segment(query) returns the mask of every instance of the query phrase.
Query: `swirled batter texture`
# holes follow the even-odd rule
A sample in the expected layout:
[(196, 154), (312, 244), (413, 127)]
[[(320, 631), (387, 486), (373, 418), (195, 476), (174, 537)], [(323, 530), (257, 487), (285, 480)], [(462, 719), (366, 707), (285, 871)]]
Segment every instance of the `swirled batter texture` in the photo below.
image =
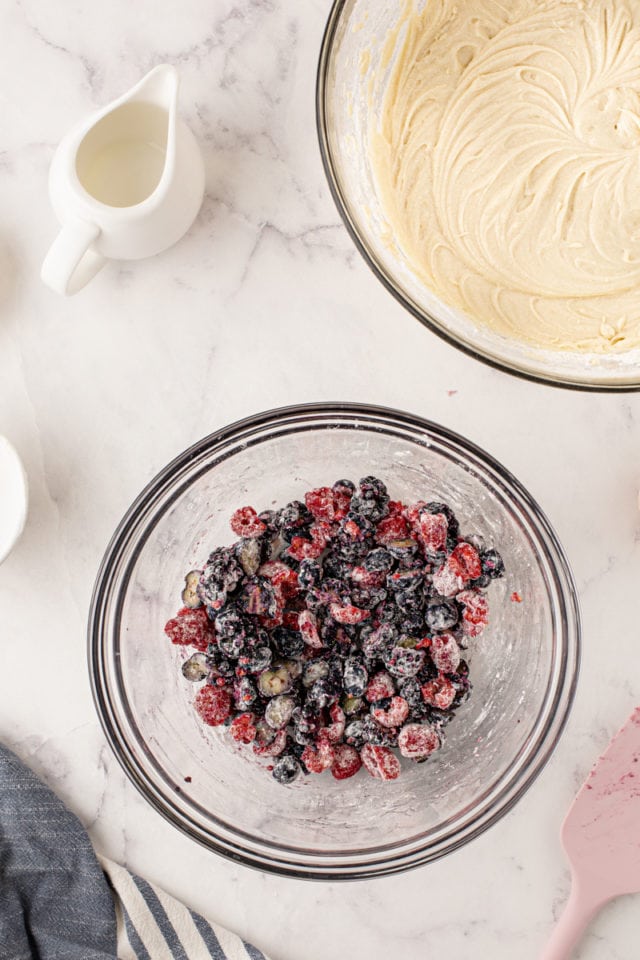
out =
[(372, 142), (372, 159), (391, 234), (417, 274), (446, 302), (500, 333), (549, 349), (605, 353), (623, 351), (640, 345), (640, 2), (633, 0), (429, 0), (421, 11), (409, 0), (387, 45), (396, 47), (381, 120)]

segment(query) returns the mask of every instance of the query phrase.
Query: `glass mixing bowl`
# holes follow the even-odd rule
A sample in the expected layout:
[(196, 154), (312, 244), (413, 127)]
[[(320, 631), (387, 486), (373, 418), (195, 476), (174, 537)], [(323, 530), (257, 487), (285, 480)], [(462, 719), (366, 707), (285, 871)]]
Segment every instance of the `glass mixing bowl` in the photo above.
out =
[[(575, 590), (566, 559), (544, 515), (526, 491), (502, 466), (469, 442), (430, 422), (392, 410), (349, 404), (316, 404), (269, 411), (220, 430), (181, 454), (146, 487), (121, 522), (109, 546), (97, 578), (89, 622), (89, 662), (95, 701), (106, 735), (127, 774), (155, 809), (187, 834), (221, 854), (254, 867), (299, 877), (343, 879), (384, 875), (435, 859), (463, 844), (500, 818), (520, 797), (544, 765), (561, 733), (573, 696), (579, 656), (579, 620)], [(233, 541), (228, 519), (237, 506), (251, 504), (260, 510), (282, 505), (316, 486), (374, 473), (386, 481), (394, 500), (438, 499), (453, 506), (464, 532), (482, 535), (502, 553), (508, 573), (490, 586), (491, 625), (469, 653), (472, 694), (448, 727), (444, 747), (424, 764), (409, 763), (397, 781), (382, 783), (363, 772), (341, 783), (328, 774), (300, 778), (288, 787), (277, 784), (246, 748), (235, 745), (225, 728), (204, 727), (193, 709), (194, 687), (183, 679), (179, 666), (187, 654), (169, 642), (162, 629), (179, 607), (185, 572), (202, 564), (215, 546)]]
[[(370, 122), (381, 114), (384, 94), (393, 61), (384, 42), (397, 22), (405, 0), (374, 4), (369, 0), (334, 0), (321, 48), (317, 85), (317, 120), (321, 153), (330, 188), (346, 226), (362, 255), (381, 282), (415, 317), (441, 337), (476, 358), (513, 373), (558, 385), (597, 390), (640, 390), (640, 349), (632, 350), (613, 356), (543, 350), (499, 335), (473, 322), (472, 318), (442, 302), (415, 274), (400, 252), (391, 250), (385, 239), (388, 230), (369, 157)], [(429, 0), (419, 0), (420, 9)], [(403, 39), (401, 31), (395, 45)]]

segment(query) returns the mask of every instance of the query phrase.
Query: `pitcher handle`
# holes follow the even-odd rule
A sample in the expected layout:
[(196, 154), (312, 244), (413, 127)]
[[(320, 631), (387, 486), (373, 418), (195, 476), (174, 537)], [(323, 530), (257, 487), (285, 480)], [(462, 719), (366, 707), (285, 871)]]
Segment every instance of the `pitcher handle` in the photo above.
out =
[(91, 247), (102, 231), (95, 224), (80, 220), (71, 220), (64, 225), (47, 253), (41, 269), (41, 280), (55, 292), (65, 295), (71, 295), (82, 289), (97, 273), (105, 263), (105, 258)]

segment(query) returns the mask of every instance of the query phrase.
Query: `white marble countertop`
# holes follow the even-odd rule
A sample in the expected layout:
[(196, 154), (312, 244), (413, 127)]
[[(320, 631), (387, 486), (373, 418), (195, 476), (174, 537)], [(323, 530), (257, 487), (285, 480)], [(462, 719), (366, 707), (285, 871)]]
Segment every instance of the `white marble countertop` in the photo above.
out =
[[(86, 824), (96, 847), (242, 934), (279, 960), (480, 958), (535, 958), (567, 893), (569, 877), (557, 837), (561, 820), (588, 767), (638, 701), (637, 606), (639, 566), (640, 396), (587, 395), (530, 384), (480, 365), (428, 333), (389, 296), (362, 262), (339, 220), (324, 179), (316, 141), (314, 110), (315, 63), (330, 0), (194, 0), (80, 1), (6, 0), (0, 11), (0, 431), (16, 446), (28, 471), (32, 499), (24, 538), (0, 570), (1, 625), (0, 737), (46, 779)], [(514, 810), (482, 837), (440, 862), (391, 879), (343, 885), (289, 881), (235, 866), (197, 846), (153, 813), (127, 780), (105, 742), (91, 701), (85, 659), (85, 627), (93, 580), (110, 534), (135, 495), (169, 459), (203, 435), (252, 412), (288, 403), (331, 399), (375, 402), (422, 414), (470, 437), (510, 468), (543, 506), (569, 554), (579, 589), (584, 621), (584, 660), (574, 711), (553, 760)], [(174, 62), (182, 75), (181, 110), (204, 146), (208, 192), (197, 222), (184, 240), (158, 258), (133, 264), (110, 264), (84, 292), (66, 301), (43, 288), (39, 266), (57, 227), (47, 197), (47, 170), (55, 145), (76, 120), (128, 89), (153, 63)], [(637, 902), (627, 897), (609, 906), (591, 927), (579, 956), (584, 960), (631, 960), (638, 956)]]

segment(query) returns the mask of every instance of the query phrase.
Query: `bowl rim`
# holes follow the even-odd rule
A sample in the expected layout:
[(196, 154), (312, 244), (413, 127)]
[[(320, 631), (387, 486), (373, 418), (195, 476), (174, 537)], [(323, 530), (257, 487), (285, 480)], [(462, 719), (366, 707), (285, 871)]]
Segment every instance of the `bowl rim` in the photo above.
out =
[[(88, 667), (93, 701), (106, 739), (129, 779), (156, 811), (186, 835), (228, 859), (247, 866), (290, 877), (328, 881), (366, 879), (398, 873), (435, 860), (471, 841), (501, 819), (519, 800), (546, 766), (566, 725), (575, 695), (581, 657), (581, 621), (577, 592), (568, 559), (554, 531), (535, 500), (509, 470), (479, 446), (447, 428), (413, 414), (381, 406), (348, 402), (319, 402), (275, 408), (238, 420), (202, 438), (170, 461), (140, 492), (118, 525), (106, 549), (96, 577), (90, 605), (87, 630)], [(381, 855), (374, 860), (344, 864), (318, 853), (310, 852), (306, 863), (288, 861), (285, 846), (257, 840), (250, 849), (227, 836), (218, 836), (188, 820), (167, 792), (160, 791), (138, 761), (125, 733), (107, 680), (109, 639), (105, 632), (107, 608), (112, 595), (117, 606), (123, 600), (116, 590), (120, 563), (129, 545), (134, 544), (126, 568), (131, 568), (147, 539), (139, 536), (156, 516), (153, 505), (172, 490), (190, 464), (230, 442), (240, 442), (245, 434), (272, 425), (275, 429), (289, 422), (312, 423), (332, 418), (398, 426), (433, 435), (457, 447), (466, 459), (478, 460), (514, 490), (527, 518), (551, 552), (547, 560), (555, 577), (565, 627), (555, 688), (542, 730), (532, 729), (534, 744), (523, 768), (514, 770), (518, 754), (498, 780), (499, 788), (489, 808), (436, 842), (406, 849), (408, 841), (395, 843), (392, 850), (379, 846)]]
[(327, 104), (327, 81), (334, 41), (343, 11), (348, 0), (333, 0), (322, 38), (317, 66), (315, 98), (316, 127), (322, 164), (331, 194), (347, 232), (367, 265), (389, 293), (413, 316), (424, 326), (450, 345), (460, 350), (468, 356), (502, 372), (533, 382), (560, 388), (592, 393), (630, 393), (640, 391), (640, 366), (635, 381), (617, 383), (604, 380), (591, 382), (558, 375), (512, 363), (495, 354), (472, 345), (450, 331), (428, 311), (417, 304), (382, 266), (368, 244), (351, 213), (348, 201), (341, 187), (331, 151)]

